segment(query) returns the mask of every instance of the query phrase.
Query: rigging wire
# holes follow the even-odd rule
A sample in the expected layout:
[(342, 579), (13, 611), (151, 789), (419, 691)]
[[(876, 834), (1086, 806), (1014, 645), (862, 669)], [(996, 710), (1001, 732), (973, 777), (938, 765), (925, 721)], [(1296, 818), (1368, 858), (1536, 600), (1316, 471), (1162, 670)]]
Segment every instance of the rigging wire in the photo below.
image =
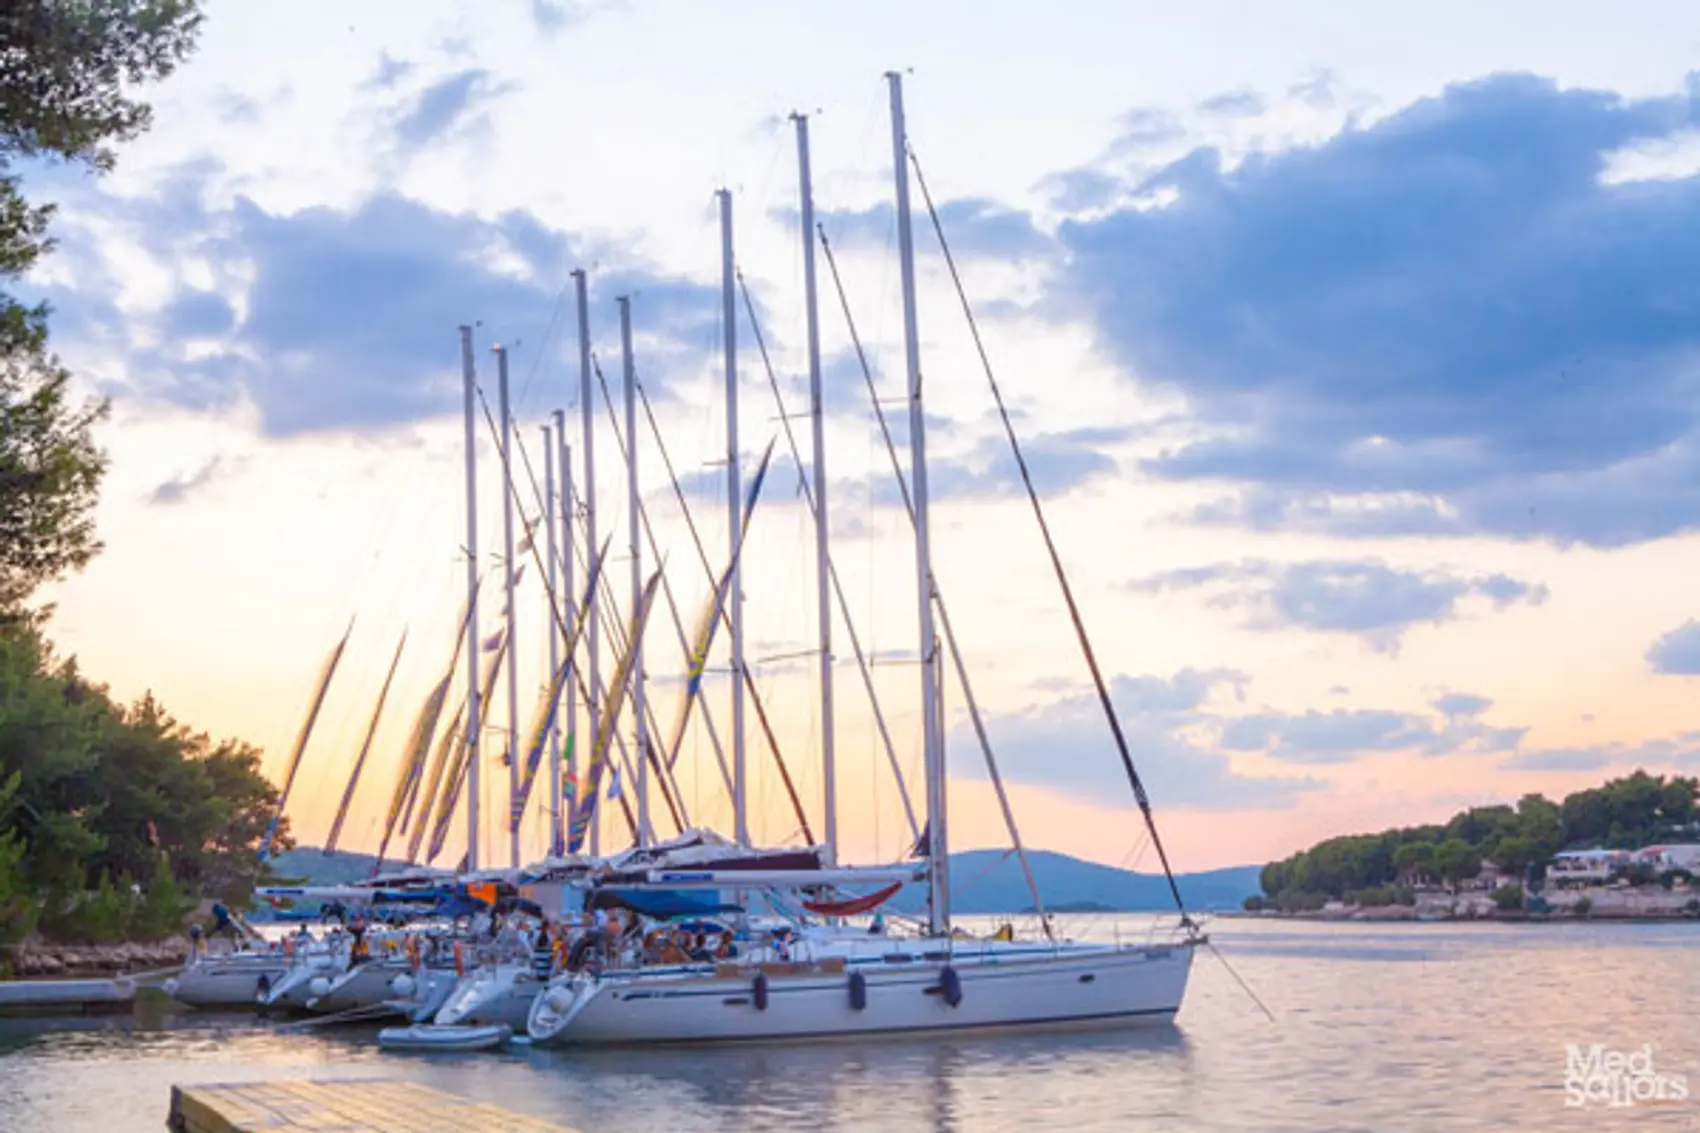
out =
[[(717, 730), (714, 725), (706, 694), (699, 683), (694, 695), (702, 709), (704, 722), (709, 734), (727, 793), (730, 798), (734, 790), (730, 772)], [(693, 662), (692, 649), (668, 575), (662, 572), (662, 588), (688, 669)], [(629, 461), (627, 442), (619, 423), (609, 387), (597, 365), (594, 368), (613, 429), (615, 441), (622, 461)], [(651, 552), (659, 562), (663, 557), (649, 517), (649, 509), (640, 501), (638, 507), (639, 517)], [(666, 762), (671, 773), (675, 752), (668, 751)], [(644, 403), (647, 413), (648, 403), (646, 398)], [(657, 735), (667, 735), (657, 729)], [(637, 388), (642, 389), (641, 381)]]
[[(651, 404), (643, 385), (638, 383), (637, 393), (656, 440), (657, 448), (710, 588), (716, 587), (717, 580), (674, 467)], [(809, 844), (815, 843), (812, 830), (773, 729), (749, 666), (745, 666), (741, 675), (760, 727), (773, 755), (802, 831)], [(722, 622), (731, 633), (730, 614), (723, 603), (719, 611)], [(601, 379), (599, 364), (593, 355), (593, 368)]]
[[(834, 562), (828, 553), (826, 560), (827, 571), (869, 699), (876, 727), (897, 783), (899, 793), (912, 836), (919, 840), (920, 830), (871, 675)], [(805, 474), (798, 442), (791, 426), (753, 300), (743, 275), (740, 270), (737, 275), (755, 340), (773, 393), (780, 420), (798, 475), (800, 491), (806, 501), (810, 515), (818, 522), (818, 511), (813, 490)]]
[[(942, 594), (935, 575), (932, 580), (932, 600), (938, 612), (940, 627), (954, 666), (1000, 808), (1036, 909), (1045, 924), (1047, 937), (1052, 939), (1049, 918), (1044, 916), (1044, 907), (990, 742)], [(817, 225), (825, 257), (874, 411), (912, 527), (917, 523), (915, 507), (877, 392), (872, 374), (831, 246), (822, 227)]]
[(905, 147), (930, 218), (1011, 448), (1081, 647), (1136, 800), (1149, 831), (1183, 924), (1193, 929), (1194, 923), (1187, 910), (1157, 828), (1147, 791), (1132, 760), (1130, 748), (1047, 521), (993, 369), (974, 314), (914, 148), (905, 139)]
[[(537, 565), (548, 600), (547, 604), (558, 631), (571, 640), (571, 631), (565, 621), (562, 604), (553, 587), (549, 584), (537, 540), (528, 540), (533, 562)], [(516, 438), (523, 467), (527, 475), (535, 499), (542, 499), (538, 483), (522, 438)], [(499, 437), (499, 429), (481, 386), (476, 386), (476, 394), (487, 425), (493, 436)], [(623, 790), (618, 801), (622, 802), (622, 809), (635, 836), (638, 826)], [(518, 499), (518, 486), (510, 479), (503, 487), (505, 492), (515, 497), (514, 503), (521, 505), (523, 519), (523, 502)], [(584, 678), (575, 665), (575, 676), (588, 696), (588, 689), (584, 685)], [(622, 737), (619, 741), (622, 754), (625, 749)], [(617, 616), (613, 624), (619, 625)]]

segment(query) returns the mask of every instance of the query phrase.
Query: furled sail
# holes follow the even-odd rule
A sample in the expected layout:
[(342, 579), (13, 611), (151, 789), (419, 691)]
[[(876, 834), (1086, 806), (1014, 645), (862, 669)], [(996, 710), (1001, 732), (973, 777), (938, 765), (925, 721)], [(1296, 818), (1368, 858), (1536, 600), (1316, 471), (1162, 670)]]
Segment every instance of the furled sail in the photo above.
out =
[(357, 757), (325, 843), (324, 851), (327, 855), (335, 849), (360, 778), (368, 757), (408, 634), (404, 630), (393, 657)]
[(342, 638), (330, 653), (324, 665), (317, 687), (287, 763), (276, 810), (263, 837), (259, 851), (261, 861), (267, 857), (282, 817), (305, 750), (323, 704), (329, 686), (350, 636), (354, 623), (352, 618)]
[[(467, 729), (463, 729), (456, 759), (447, 779), (447, 791), (437, 816), (426, 857), (428, 861), (434, 860), (441, 852), (447, 840), (453, 815), (468, 777), (473, 744), (467, 732), (471, 723), (469, 719)], [(504, 659), (508, 652), (509, 642), (504, 633), (496, 643), (494, 652), (481, 683), (479, 704), (489, 704), (494, 694), (494, 687)]]
[(595, 742), (586, 769), (582, 803), (572, 817), (568, 846), (569, 852), (578, 853), (581, 849), (598, 799), (602, 770), (606, 765), (620, 711), (631, 682), (636, 654), (635, 645), (641, 641), (647, 618), (661, 575), (656, 571), (645, 586), (634, 609), (626, 646), (608, 686), (607, 702), (603, 708)]
[(518, 831), (541, 763), (549, 732), (557, 716), (564, 689), (572, 673), (574, 653), (585, 630), (609, 543), (605, 543), (590, 567), (583, 600), (579, 607), (579, 615), (567, 641), (562, 660), (535, 712), (525, 748), (525, 758), (519, 790), (510, 805), (509, 824), (510, 831)]
[(748, 533), (750, 522), (774, 450), (774, 441), (770, 440), (767, 448), (748, 487), (736, 552), (720, 576), (704, 607), (691, 648), (687, 683), (670, 742), (667, 747), (667, 768), (672, 769), (676, 763), (682, 741), (702, 682), (715, 633), (722, 618), (732, 578)]

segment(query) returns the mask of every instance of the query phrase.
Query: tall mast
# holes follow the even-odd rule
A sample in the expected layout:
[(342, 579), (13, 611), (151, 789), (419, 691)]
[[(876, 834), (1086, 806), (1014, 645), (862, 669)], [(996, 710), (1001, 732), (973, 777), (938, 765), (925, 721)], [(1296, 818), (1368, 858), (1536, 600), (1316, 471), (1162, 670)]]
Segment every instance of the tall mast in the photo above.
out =
[[(562, 587), (560, 592), (567, 626), (577, 626), (577, 610), (574, 595), (574, 538), (573, 521), (574, 499), (571, 446), (566, 441), (565, 415), (561, 409), (553, 413), (558, 453), (556, 462), (561, 478), (559, 513), (561, 536), (560, 546)], [(577, 725), (577, 687), (573, 656), (569, 654), (564, 660), (569, 669), (569, 678), (566, 684), (566, 707), (562, 729), (567, 735), (566, 771), (574, 776), (576, 805)], [(553, 832), (552, 851), (557, 856), (565, 851), (564, 828), (570, 817), (570, 806), (567, 815), (560, 814), (564, 780), (558, 747), (552, 773), (558, 820)]]
[(929, 932), (946, 936), (950, 930), (947, 818), (944, 750), (932, 602), (934, 588), (929, 533), (929, 505), (912, 231), (910, 219), (909, 183), (901, 74), (889, 71), (893, 150), (905, 348), (905, 362), (909, 396), (911, 457), (915, 520), (919, 626), (919, 647), (924, 725), (924, 758), (928, 795)]
[[(508, 653), (507, 674), (508, 711), (507, 732), (507, 755), (509, 771), (509, 802), (511, 807), (519, 794), (519, 740), (518, 651), (516, 647), (515, 556), (511, 454), (513, 433), (511, 420), (507, 347), (498, 345), (494, 349), (498, 364), (501, 476), (504, 544), (504, 585), (506, 600), (505, 623)], [(510, 865), (516, 869), (520, 863), (519, 824), (510, 823)]]
[[(583, 439), (585, 519), (587, 553), (594, 553), (599, 546), (596, 519), (595, 444), (595, 421), (588, 311), (587, 274), (580, 268), (571, 273), (575, 282), (580, 372), (580, 401)], [(593, 601), (589, 607), (586, 634), (586, 648), (588, 660), (587, 709), (588, 736), (596, 736), (600, 724), (601, 691), (599, 661), (600, 641), (600, 604)], [(590, 831), (590, 847), (592, 856), (600, 855), (600, 807), (591, 810)], [(579, 800), (579, 805), (587, 805), (593, 800)]]
[[(544, 523), (546, 534), (546, 575), (550, 604), (556, 602), (560, 596), (556, 525), (556, 489), (555, 485), (556, 451), (553, 423), (546, 423), (541, 427), (545, 481)], [(546, 798), (550, 821), (550, 854), (559, 840), (561, 827), (560, 802), (560, 731), (558, 705), (551, 705), (549, 709), (555, 713), (549, 724), (549, 769), (550, 785)], [(546, 687), (551, 688), (559, 668), (560, 633), (555, 610), (550, 610), (548, 620), (548, 674)], [(566, 624), (571, 625), (571, 611), (563, 611)]]
[(468, 671), (468, 691), (465, 734), (469, 760), (467, 866), (471, 871), (479, 868), (480, 730), (482, 726), (478, 667), (480, 652), (479, 646), (476, 457), (476, 374), (473, 350), (473, 327), (462, 325), (460, 329), (463, 372), (465, 431), (466, 514), (467, 592), (466, 650)]
[(817, 567), (817, 610), (822, 742), (822, 759), (826, 842), (835, 858), (837, 853), (837, 808), (834, 731), (832, 633), (828, 513), (819, 324), (817, 304), (812, 186), (807, 115), (793, 113), (796, 130), (799, 170), (800, 205), (810, 393), (810, 411), (813, 440), (813, 473)]
[(636, 378), (632, 342), (629, 296), (618, 297), (625, 398), (625, 428), (627, 440), (629, 535), (633, 629), (633, 636), (629, 646), (632, 657), (631, 692), (635, 725), (635, 751), (638, 804), (637, 845), (646, 846), (649, 840), (649, 760), (641, 625), (636, 622), (643, 591), (640, 530), (641, 526), (638, 457), (636, 442)]
[(733, 249), (732, 198), (729, 188), (718, 191), (722, 248), (724, 373), (726, 392), (728, 515), (728, 538), (732, 572), (729, 583), (731, 679), (732, 693), (734, 838), (740, 845), (750, 845), (747, 809), (747, 778), (744, 711), (743, 597), (741, 578), (742, 497), (737, 394), (735, 261)]

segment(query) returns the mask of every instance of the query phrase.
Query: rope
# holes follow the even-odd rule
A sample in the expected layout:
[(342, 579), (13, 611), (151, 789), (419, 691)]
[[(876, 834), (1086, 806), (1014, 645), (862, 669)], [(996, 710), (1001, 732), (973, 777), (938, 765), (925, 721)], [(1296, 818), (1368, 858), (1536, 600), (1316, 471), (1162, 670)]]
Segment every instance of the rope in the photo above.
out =
[(1155, 822), (1148, 794), (1133, 762), (1130, 749), (1054, 541), (998, 383), (942, 225), (913, 147), (905, 144), (925, 204), (961, 305), (1000, 417), (1079, 641), (1126, 773), (1164, 871), (1173, 898), (1185, 925), (1194, 927), (1186, 908)]

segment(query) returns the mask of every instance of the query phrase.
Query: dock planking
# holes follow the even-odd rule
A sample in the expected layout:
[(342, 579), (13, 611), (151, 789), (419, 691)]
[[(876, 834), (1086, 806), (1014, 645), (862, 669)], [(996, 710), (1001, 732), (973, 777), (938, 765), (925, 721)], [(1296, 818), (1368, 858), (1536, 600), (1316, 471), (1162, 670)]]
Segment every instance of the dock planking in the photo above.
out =
[(305, 1080), (173, 1087), (168, 1128), (174, 1133), (496, 1133), (576, 1133), (567, 1126), (519, 1114), (411, 1082), (389, 1079), (348, 1079), (327, 1081)]

